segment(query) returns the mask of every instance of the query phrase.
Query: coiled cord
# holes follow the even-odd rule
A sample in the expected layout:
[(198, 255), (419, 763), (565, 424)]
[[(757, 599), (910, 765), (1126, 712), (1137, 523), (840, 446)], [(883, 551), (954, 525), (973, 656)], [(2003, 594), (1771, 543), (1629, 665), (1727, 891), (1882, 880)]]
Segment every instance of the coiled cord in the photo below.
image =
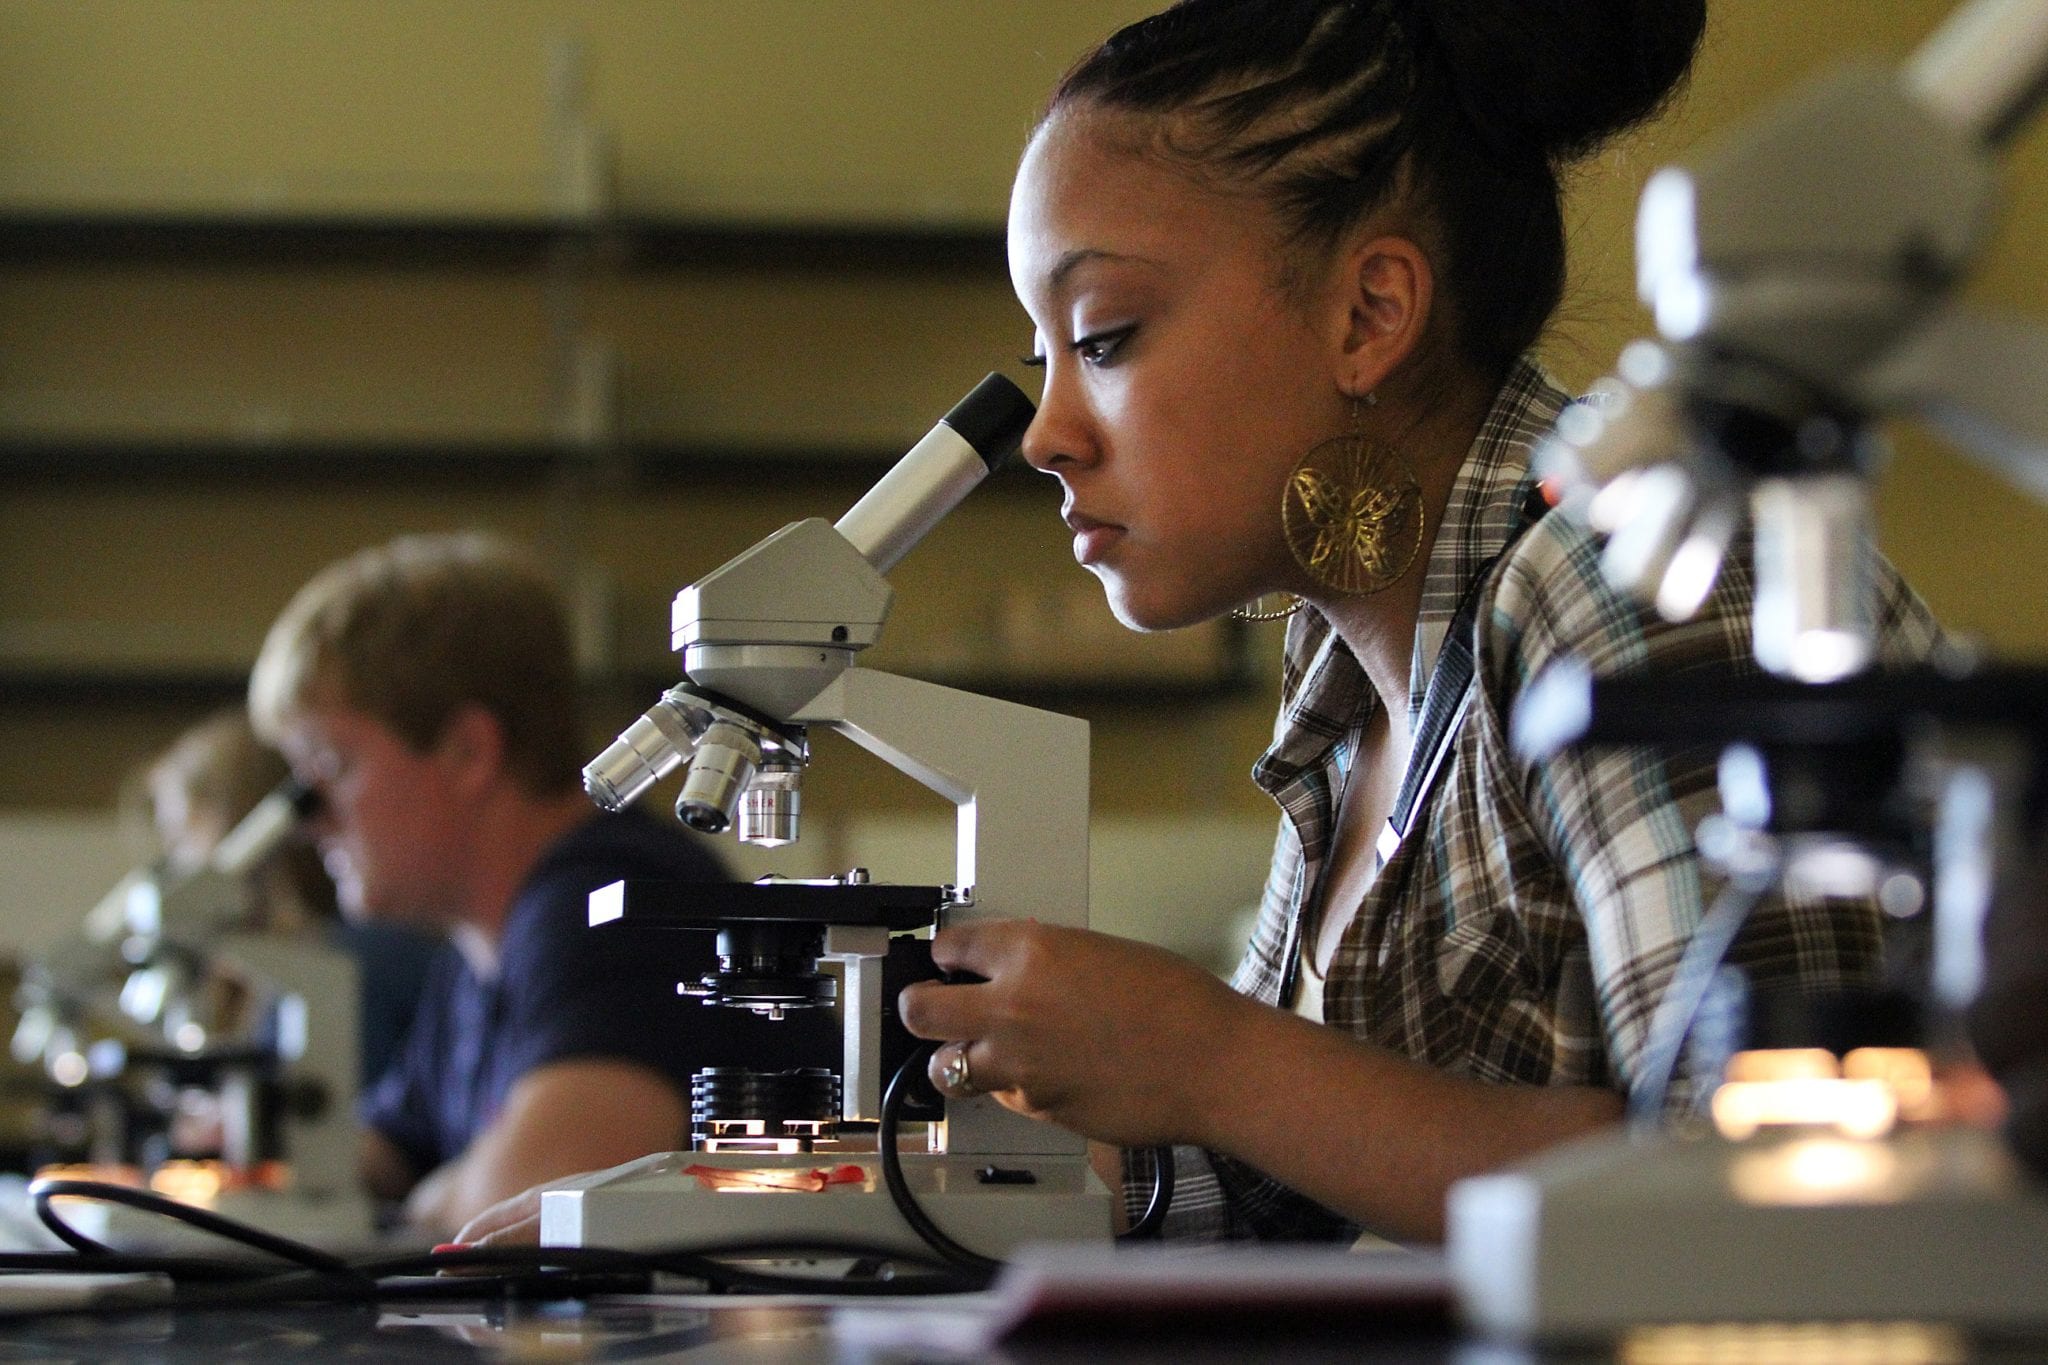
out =
[[(916, 1049), (895, 1072), (885, 1090), (877, 1140), (885, 1189), (908, 1225), (946, 1263), (968, 1273), (992, 1275), (1003, 1263), (963, 1246), (936, 1225), (915, 1198), (903, 1173), (898, 1145), (901, 1110), (914, 1077), (925, 1072), (939, 1044), (931, 1042)], [(1154, 1149), (1154, 1185), (1145, 1213), (1129, 1231), (1119, 1236), (1120, 1241), (1148, 1239), (1157, 1235), (1172, 1200), (1174, 1184), (1172, 1149), (1164, 1147)]]

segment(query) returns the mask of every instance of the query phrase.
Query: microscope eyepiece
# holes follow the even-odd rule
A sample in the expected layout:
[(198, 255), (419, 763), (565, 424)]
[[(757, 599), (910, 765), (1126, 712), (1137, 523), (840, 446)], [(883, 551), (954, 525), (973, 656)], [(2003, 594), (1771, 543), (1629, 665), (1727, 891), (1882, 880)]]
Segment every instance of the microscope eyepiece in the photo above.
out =
[(228, 877), (242, 877), (277, 851), (297, 830), (302, 822), (318, 806), (318, 795), (296, 779), (287, 779), (264, 797), (219, 841), (206, 861), (212, 869)]
[(979, 453), (991, 473), (1001, 467), (1016, 451), (1036, 412), (1035, 406), (1016, 384), (998, 373), (989, 374), (941, 419)]
[(880, 572), (886, 573), (977, 485), (1017, 449), (1036, 412), (1034, 404), (1014, 383), (998, 373), (988, 375), (880, 479), (834, 526)]

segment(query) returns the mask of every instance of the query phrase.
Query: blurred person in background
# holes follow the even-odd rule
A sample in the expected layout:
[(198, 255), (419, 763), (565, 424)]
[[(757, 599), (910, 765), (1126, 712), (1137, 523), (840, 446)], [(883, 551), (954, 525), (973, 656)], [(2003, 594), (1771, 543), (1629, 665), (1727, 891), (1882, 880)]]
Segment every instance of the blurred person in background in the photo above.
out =
[(818, 1063), (839, 1044), (831, 1016), (774, 1022), (677, 998), (676, 984), (714, 969), (712, 935), (589, 928), (588, 893), (624, 877), (712, 883), (728, 874), (681, 826), (635, 811), (601, 816), (579, 787), (584, 743), (567, 615), (552, 581), (514, 546), (478, 534), (408, 536), (358, 553), (323, 569), (290, 602), (269, 633), (251, 677), (251, 717), (321, 800), (310, 825), (347, 917), (446, 934), (453, 948), (436, 963), (405, 1050), (363, 1103), (362, 1175), (373, 1194), (403, 1201), (409, 1222), (445, 1237), (490, 1204), (530, 1185), (686, 1145), (691, 1073), (706, 1066), (745, 1065), (766, 1070)]
[[(298, 838), (286, 844), (257, 870), (253, 901), (255, 929), (287, 933), (316, 933), (352, 954), (359, 969), (360, 1081), (367, 1088), (385, 1073), (410, 1025), (433, 957), (442, 945), (437, 938), (390, 925), (346, 922), (340, 916), (334, 888), (310, 839)], [(285, 759), (256, 735), (242, 707), (215, 713), (188, 730), (144, 769), (129, 798), (152, 828), (171, 871), (197, 871), (229, 831), (290, 774)]]

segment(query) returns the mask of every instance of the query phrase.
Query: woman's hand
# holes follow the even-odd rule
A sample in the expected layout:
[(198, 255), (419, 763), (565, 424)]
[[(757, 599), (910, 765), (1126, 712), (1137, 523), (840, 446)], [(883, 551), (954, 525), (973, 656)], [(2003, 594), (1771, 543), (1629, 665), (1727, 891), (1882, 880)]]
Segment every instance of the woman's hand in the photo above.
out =
[(933, 958), (940, 967), (987, 978), (975, 984), (918, 983), (906, 988), (898, 999), (902, 1020), (914, 1035), (948, 1041), (932, 1059), (933, 1082), (948, 1094), (988, 1092), (1006, 1107), (1099, 1140), (1130, 1146), (1203, 1140), (1205, 1117), (1213, 1112), (1231, 1069), (1223, 1063), (1238, 1011), (1257, 1008), (1189, 961), (1153, 946), (1083, 930), (1046, 926), (1033, 921), (994, 921), (945, 927), (933, 939)]

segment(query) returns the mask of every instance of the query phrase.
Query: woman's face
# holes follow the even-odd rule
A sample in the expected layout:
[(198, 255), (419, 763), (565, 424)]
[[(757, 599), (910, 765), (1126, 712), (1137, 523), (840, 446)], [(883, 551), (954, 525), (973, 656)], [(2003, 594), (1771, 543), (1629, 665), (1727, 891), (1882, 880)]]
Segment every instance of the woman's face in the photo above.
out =
[(1337, 384), (1341, 329), (1316, 324), (1332, 310), (1278, 285), (1277, 231), (1260, 201), (1207, 189), (1165, 163), (1130, 151), (1111, 115), (1067, 111), (1044, 124), (1025, 154), (1010, 202), (1008, 249), (1013, 286), (1036, 328), (1035, 350), (1047, 367), (1040, 409), (1023, 442), (1028, 461), (1061, 480), (1076, 559), (1101, 579), (1118, 619), (1137, 629), (1167, 629), (1205, 620), (1259, 595), (1300, 584), (1281, 533), (1281, 497), (1288, 470), (1309, 446), (1342, 431), (1346, 406)]

